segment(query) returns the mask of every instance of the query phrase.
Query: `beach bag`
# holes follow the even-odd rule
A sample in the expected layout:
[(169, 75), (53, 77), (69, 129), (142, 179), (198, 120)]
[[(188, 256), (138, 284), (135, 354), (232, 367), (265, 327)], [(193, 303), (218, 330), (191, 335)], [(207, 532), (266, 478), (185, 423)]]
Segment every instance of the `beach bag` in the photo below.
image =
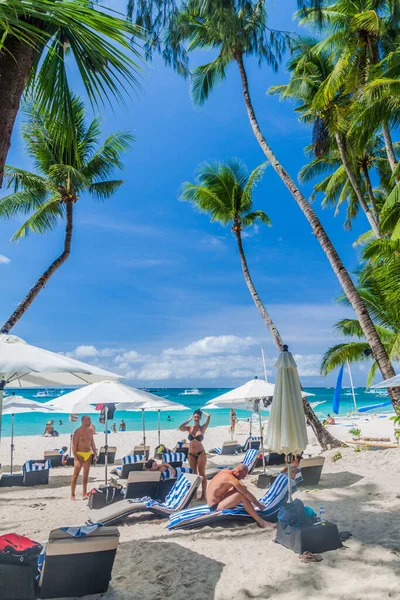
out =
[(42, 550), (42, 546), (38, 543), (15, 533), (11, 533), (0, 536), (0, 564), (29, 565), (37, 570), (37, 563), (39, 554)]
[(300, 499), (296, 499), (290, 503), (288, 503), (281, 508), (278, 513), (278, 520), (283, 526), (285, 533), (289, 534), (299, 527), (303, 525), (311, 524), (311, 520), (306, 511), (303, 503)]
[(105, 507), (118, 501), (123, 500), (123, 488), (118, 488), (112, 485), (108, 485), (103, 487), (93, 489), (90, 493), (89, 501), (88, 503), (89, 509), (100, 509)]

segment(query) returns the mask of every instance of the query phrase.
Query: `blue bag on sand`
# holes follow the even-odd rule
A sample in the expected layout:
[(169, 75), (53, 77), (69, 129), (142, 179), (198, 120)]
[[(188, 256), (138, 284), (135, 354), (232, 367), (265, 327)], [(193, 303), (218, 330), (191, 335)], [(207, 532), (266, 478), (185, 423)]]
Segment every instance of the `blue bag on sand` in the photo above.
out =
[(295, 500), (285, 505), (279, 510), (278, 517), (278, 522), (282, 523), (285, 532), (289, 534), (297, 528), (302, 525), (310, 524), (311, 520), (306, 511), (303, 502), (299, 499), (295, 499)]

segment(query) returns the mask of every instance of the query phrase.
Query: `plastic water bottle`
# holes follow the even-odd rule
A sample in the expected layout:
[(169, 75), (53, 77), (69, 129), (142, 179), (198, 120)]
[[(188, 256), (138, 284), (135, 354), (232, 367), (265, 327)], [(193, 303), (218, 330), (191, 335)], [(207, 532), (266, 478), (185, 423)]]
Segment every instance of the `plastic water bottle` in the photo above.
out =
[(327, 524), (326, 523), (326, 520), (324, 508), (322, 506), (320, 507), (319, 516), (320, 524), (323, 525)]

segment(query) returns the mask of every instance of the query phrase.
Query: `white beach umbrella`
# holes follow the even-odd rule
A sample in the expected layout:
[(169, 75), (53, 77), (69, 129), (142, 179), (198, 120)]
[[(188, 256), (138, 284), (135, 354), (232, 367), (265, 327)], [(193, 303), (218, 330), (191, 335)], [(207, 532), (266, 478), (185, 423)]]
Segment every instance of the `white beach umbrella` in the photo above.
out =
[(70, 358), (30, 345), (19, 337), (7, 334), (0, 334), (0, 441), (1, 439), (1, 423), (3, 399), (3, 392), (5, 387), (25, 388), (38, 387), (55, 387), (76, 386), (106, 379), (119, 379), (121, 376)]
[(308, 443), (307, 431), (303, 406), (301, 386), (297, 370), (297, 366), (292, 355), (285, 346), (278, 357), (276, 365), (278, 370), (276, 383), (266, 435), (266, 442), (270, 450), (280, 453), (285, 453), (288, 457), (289, 500), (291, 500), (291, 471), (290, 467), (291, 455), (301, 453), (306, 447)]
[[(107, 485), (108, 453), (108, 411), (107, 404), (116, 404), (116, 410), (142, 410), (143, 436), (145, 446), (145, 433), (144, 410), (158, 410), (167, 409), (172, 410), (171, 405), (180, 407), (183, 405), (176, 405), (170, 401), (139, 389), (128, 386), (116, 381), (102, 381), (75, 390), (58, 398), (56, 402), (58, 406), (68, 406), (71, 412), (82, 412), (75, 410), (77, 407), (89, 404), (104, 404), (106, 417), (105, 430), (105, 482)], [(183, 411), (186, 407), (176, 409)], [(54, 401), (50, 403), (54, 407)]]
[(400, 374), (399, 374), (372, 386), (370, 387), (374, 389), (384, 388), (399, 387), (400, 385)]
[(171, 401), (165, 398), (161, 397), (145, 392), (151, 397), (137, 406), (124, 402), (117, 405), (117, 410), (138, 411), (142, 411), (142, 419), (143, 441), (144, 446), (146, 445), (145, 426), (145, 411), (158, 412), (158, 445), (160, 445), (160, 439), (161, 431), (160, 426), (161, 412), (185, 411), (190, 409), (182, 404)]
[(48, 407), (47, 407), (42, 403), (27, 399), (21, 396), (12, 395), (4, 400), (3, 407), (3, 415), (11, 415), (12, 420), (11, 423), (11, 432), (10, 453), (11, 457), (10, 464), (10, 472), (13, 473), (13, 458), (15, 446), (14, 445), (14, 418), (15, 414), (24, 414), (33, 412), (42, 413), (47, 412), (45, 413), (54, 412)]

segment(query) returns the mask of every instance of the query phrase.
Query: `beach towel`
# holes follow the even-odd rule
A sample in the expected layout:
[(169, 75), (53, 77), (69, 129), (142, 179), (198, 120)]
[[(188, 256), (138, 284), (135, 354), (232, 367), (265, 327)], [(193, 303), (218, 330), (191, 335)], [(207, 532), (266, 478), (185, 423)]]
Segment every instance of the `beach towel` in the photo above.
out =
[[(244, 519), (251, 519), (250, 515), (246, 512), (242, 504), (232, 509), (226, 509), (213, 511), (206, 505), (200, 506), (178, 512), (170, 516), (168, 527), (170, 529), (175, 529), (189, 527), (201, 526), (224, 519), (231, 518)], [(266, 507), (262, 510), (256, 509), (259, 514), (267, 521), (275, 521), (280, 508), (286, 504), (288, 497), (288, 477), (286, 473), (281, 473), (263, 497), (258, 501)], [(296, 480), (292, 481), (292, 492), (296, 491)]]
[(139, 462), (143, 462), (145, 458), (144, 455), (127, 455), (122, 458), (122, 464), (134, 464)]
[(23, 468), (22, 466), (23, 472), (29, 472), (47, 470), (51, 468), (51, 462), (52, 461), (48, 460), (41, 462), (37, 461), (39, 462), (33, 461), (32, 460), (24, 463)]

